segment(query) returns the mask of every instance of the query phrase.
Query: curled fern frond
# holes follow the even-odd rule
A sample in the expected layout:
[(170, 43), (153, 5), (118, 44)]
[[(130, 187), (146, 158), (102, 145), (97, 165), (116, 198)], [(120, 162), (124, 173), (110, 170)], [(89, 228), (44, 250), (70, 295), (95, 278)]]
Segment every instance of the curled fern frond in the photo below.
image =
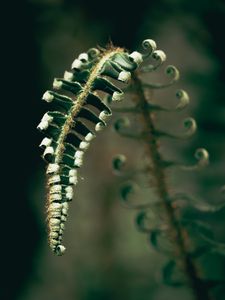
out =
[(121, 186), (120, 191), (121, 198), (124, 203), (128, 202), (128, 198), (138, 190), (138, 185), (135, 183), (130, 181), (128, 182), (127, 182)]
[(121, 172), (123, 169), (126, 163), (126, 156), (122, 154), (119, 154), (115, 156), (112, 161), (113, 169), (116, 174), (121, 174)]
[[(179, 89), (181, 90), (177, 90), (175, 95), (179, 102), (178, 103), (174, 108), (168, 108), (160, 106), (160, 105), (148, 103), (148, 107), (146, 108), (150, 111), (148, 112), (156, 111), (173, 112), (181, 111), (182, 110), (187, 107), (187, 106), (189, 103), (189, 97), (187, 93), (183, 90)], [(121, 112), (129, 112), (128, 108), (127, 111), (125, 110)], [(140, 111), (137, 110), (135, 111), (140, 113)]]
[[(154, 83), (144, 82), (143, 73), (156, 71), (165, 61), (167, 57), (163, 51), (154, 49), (147, 57), (155, 62), (155, 64), (145, 65), (140, 67), (140, 71), (135, 71), (132, 77), (132, 86), (130, 90), (133, 94), (132, 99), (135, 105), (131, 107), (124, 107), (115, 111), (123, 113), (135, 113), (140, 119), (142, 129), (136, 132), (130, 124), (128, 118), (120, 117), (116, 122), (114, 126), (115, 130), (122, 136), (136, 139), (146, 145), (146, 153), (150, 162), (146, 172), (150, 176), (149, 187), (153, 187), (157, 201), (153, 202), (149, 200), (149, 203), (136, 204), (129, 200), (131, 194), (134, 194), (133, 184), (125, 185), (122, 190), (121, 196), (126, 207), (141, 210), (137, 215), (136, 222), (139, 230), (149, 235), (149, 240), (152, 246), (158, 251), (166, 254), (173, 258), (164, 271), (164, 281), (172, 282), (167, 275), (174, 272), (174, 266), (178, 264), (185, 275), (185, 280), (191, 287), (197, 299), (210, 299), (208, 291), (203, 289), (195, 262), (190, 259), (189, 238), (188, 232), (185, 225), (185, 219), (180, 212), (168, 185), (166, 172), (168, 167), (177, 167), (182, 170), (189, 171), (197, 170), (207, 165), (209, 161), (209, 155), (206, 149), (201, 148), (197, 149), (195, 155), (197, 161), (196, 165), (186, 166), (180, 163), (165, 160), (160, 153), (159, 143), (161, 138), (178, 139), (186, 139), (191, 137), (195, 132), (197, 128), (196, 121), (190, 117), (184, 119), (183, 123), (185, 131), (181, 133), (165, 131), (157, 128), (155, 122), (155, 114), (162, 112), (168, 113), (172, 111), (178, 112), (185, 108), (189, 103), (189, 96), (184, 90), (180, 89), (175, 93), (179, 103), (173, 108), (161, 107), (153, 102), (154, 93), (161, 89), (171, 86), (179, 80), (179, 72), (176, 67), (170, 65), (166, 67), (165, 74), (171, 79), (166, 83)], [(158, 220), (153, 219), (148, 217), (148, 212), (157, 207), (157, 211), (153, 213), (158, 216)], [(173, 259), (176, 258), (176, 263)], [(173, 285), (179, 284), (177, 282)]]
[(130, 120), (128, 118), (122, 117), (124, 118), (117, 119), (114, 124), (114, 127), (115, 131), (119, 132), (119, 133), (123, 130), (125, 129), (123, 128), (129, 128), (130, 124)]
[[(169, 161), (163, 160), (162, 163), (162, 167), (166, 168), (173, 167), (179, 168), (180, 170), (187, 171), (195, 171), (200, 170), (205, 167), (209, 164), (209, 154), (207, 150), (203, 148), (197, 148), (194, 155), (197, 161), (195, 164), (191, 165), (185, 165), (181, 163), (174, 161)], [(187, 197), (188, 199), (188, 196)]]
[[(170, 78), (170, 80), (169, 82), (164, 84), (160, 83), (143, 83), (143, 87), (145, 88), (152, 89), (159, 89), (166, 88), (172, 85), (177, 81), (179, 80), (179, 73), (178, 69), (174, 66), (170, 65), (168, 65), (165, 70), (165, 74)], [(164, 61), (160, 62), (163, 63)]]
[[(77, 185), (78, 177), (77, 171), (82, 166), (84, 155), (89, 146), (92, 139), (95, 138), (95, 132), (101, 131), (106, 125), (106, 121), (111, 117), (111, 109), (102, 100), (98, 95), (99, 90), (109, 95), (111, 101), (121, 101), (123, 98), (123, 91), (109, 80), (112, 79), (116, 80), (119, 82), (128, 83), (131, 77), (131, 73), (141, 64), (146, 55), (135, 51), (130, 54), (121, 48), (114, 48), (112, 47), (106, 50), (93, 48), (87, 51), (87, 53), (82, 53), (73, 61), (70, 72), (66, 71), (63, 78), (56, 78), (53, 83), (54, 91), (48, 91), (44, 93), (43, 100), (49, 103), (53, 103), (56, 107), (56, 111), (50, 111), (45, 114), (37, 128), (42, 131), (46, 136), (42, 141), (40, 145), (44, 150), (43, 157), (48, 163), (47, 170), (48, 198), (47, 207), (49, 234), (49, 244), (53, 251), (58, 255), (62, 255), (66, 249), (62, 244), (62, 236), (68, 212), (68, 203), (73, 199), (73, 185)], [(150, 40), (143, 41), (143, 46), (149, 54), (153, 52), (155, 48), (154, 43)], [(98, 114), (91, 109), (93, 108), (98, 111)]]
[(178, 139), (185, 139), (190, 137), (196, 132), (197, 126), (197, 125), (194, 119), (192, 118), (186, 118), (183, 122), (183, 126), (186, 130), (184, 133), (180, 134), (172, 134), (168, 132), (163, 131), (155, 129), (154, 134), (158, 137), (162, 137)]

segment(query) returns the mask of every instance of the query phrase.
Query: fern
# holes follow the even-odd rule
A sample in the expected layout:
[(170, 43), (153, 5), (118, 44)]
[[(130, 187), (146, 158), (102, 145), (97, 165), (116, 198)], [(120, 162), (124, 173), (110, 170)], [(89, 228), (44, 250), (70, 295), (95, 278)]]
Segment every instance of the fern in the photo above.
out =
[[(183, 89), (176, 92), (178, 103), (174, 109), (166, 108), (152, 103), (153, 91), (173, 85), (179, 78), (179, 71), (173, 66), (169, 65), (166, 69), (166, 74), (171, 80), (165, 84), (144, 82), (143, 75), (157, 70), (166, 60), (165, 52), (156, 49), (156, 43), (149, 39), (143, 41), (144, 54), (136, 51), (130, 54), (126, 49), (114, 47), (110, 45), (105, 49), (101, 48), (97, 49), (93, 48), (82, 54), (72, 63), (71, 72), (65, 72), (64, 77), (55, 79), (53, 83), (54, 90), (60, 90), (64, 92), (47, 91), (43, 96), (43, 100), (53, 104), (55, 110), (47, 112), (37, 127), (47, 135), (42, 141), (40, 145), (44, 150), (43, 157), (47, 162), (47, 185), (48, 189), (47, 204), (47, 216), (49, 232), (49, 244), (55, 254), (61, 255), (65, 252), (65, 248), (62, 244), (62, 238), (68, 211), (68, 206), (73, 197), (73, 187), (78, 181), (78, 169), (82, 166), (84, 155), (90, 144), (91, 140), (95, 138), (95, 133), (103, 129), (111, 115), (110, 105), (123, 99), (124, 92), (118, 87), (117, 82), (132, 83), (122, 90), (132, 94), (133, 105), (126, 107), (116, 107), (112, 106), (112, 110), (119, 113), (136, 114), (140, 117), (141, 131), (129, 130), (130, 122), (128, 118), (122, 117), (115, 122), (114, 127), (119, 134), (125, 137), (134, 139), (145, 144), (146, 154), (150, 161), (141, 171), (149, 180), (149, 187), (153, 186), (157, 201), (138, 204), (129, 203), (129, 194), (137, 189), (137, 185), (131, 182), (125, 183), (121, 189), (121, 196), (126, 207), (139, 209), (136, 221), (139, 230), (148, 234), (151, 244), (158, 251), (166, 252), (169, 260), (162, 272), (164, 282), (175, 286), (185, 282), (191, 287), (196, 299), (211, 299), (206, 283), (201, 278), (201, 273), (194, 260), (198, 254), (202, 252), (202, 245), (194, 247), (190, 241), (189, 228), (193, 223), (211, 243), (214, 251), (223, 251), (223, 247), (214, 244), (207, 233), (207, 226), (195, 220), (190, 224), (182, 213), (180, 202), (193, 203), (188, 195), (172, 193), (167, 180), (167, 168), (177, 167), (183, 170), (196, 170), (208, 164), (209, 158), (208, 152), (202, 148), (196, 150), (195, 156), (197, 160), (197, 164), (190, 166), (183, 165), (178, 162), (165, 160), (160, 152), (159, 139), (164, 138), (181, 139), (189, 137), (194, 133), (197, 127), (194, 118), (188, 118), (184, 120), (185, 132), (179, 136), (157, 129), (155, 123), (155, 113), (162, 111), (166, 112), (183, 110), (189, 103), (188, 95)], [(113, 166), (116, 173), (120, 174), (126, 159), (125, 155), (117, 155), (113, 160)], [(159, 217), (156, 226), (150, 222), (148, 216), (149, 208), (153, 209)], [(184, 278), (183, 282), (172, 279), (178, 266), (183, 272)], [(163, 249), (160, 243), (161, 238), (168, 241), (170, 245)], [(149, 57), (154, 60), (156, 64), (148, 64)], [(218, 209), (207, 207), (208, 211), (215, 211)], [(108, 95), (106, 99), (101, 96), (102, 92)]]
[[(44, 115), (38, 127), (42, 131), (47, 135), (42, 141), (40, 146), (44, 148), (43, 158), (49, 163), (47, 169), (48, 199), (47, 206), (49, 234), (49, 245), (56, 254), (61, 255), (65, 251), (65, 247), (61, 244), (63, 232), (68, 210), (68, 202), (72, 200), (73, 196), (73, 190), (72, 185), (77, 185), (77, 171), (81, 166), (83, 162), (83, 156), (91, 141), (95, 136), (93, 129), (96, 131), (102, 130), (106, 125), (105, 121), (111, 114), (111, 110), (101, 99), (95, 91), (103, 91), (111, 96), (112, 101), (121, 101), (123, 94), (122, 90), (107, 80), (106, 76), (123, 82), (127, 82), (131, 76), (130, 71), (134, 71), (142, 61), (143, 57), (140, 53), (134, 52), (129, 55), (124, 49), (110, 46), (108, 49), (91, 49), (86, 53), (82, 53), (72, 64), (72, 72), (65, 72), (63, 79), (54, 79), (53, 88), (57, 90), (62, 90), (73, 95), (68, 96), (51, 91), (47, 91), (43, 96), (43, 100), (55, 103), (61, 110), (50, 111)], [(144, 42), (145, 47), (149, 47), (152, 52), (154, 44), (150, 39)], [(93, 110), (93, 108), (99, 111), (98, 116)], [(84, 122), (90, 122), (89, 126)]]

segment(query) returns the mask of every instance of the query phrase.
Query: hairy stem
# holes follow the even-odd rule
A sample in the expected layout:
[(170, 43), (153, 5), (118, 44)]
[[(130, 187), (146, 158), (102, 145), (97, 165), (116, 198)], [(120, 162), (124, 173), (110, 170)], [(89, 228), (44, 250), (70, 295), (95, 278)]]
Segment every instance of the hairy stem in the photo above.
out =
[(198, 277), (198, 272), (188, 253), (187, 246), (187, 232), (182, 228), (177, 219), (175, 211), (172, 205), (169, 189), (166, 178), (165, 169), (162, 167), (163, 161), (162, 157), (159, 151), (159, 146), (157, 138), (154, 133), (155, 129), (154, 125), (153, 114), (149, 112), (149, 106), (144, 93), (143, 85), (137, 73), (133, 75), (133, 79), (135, 90), (135, 96), (134, 100), (140, 109), (144, 130), (147, 134), (143, 136), (143, 140), (145, 143), (147, 152), (152, 164), (150, 174), (153, 178), (155, 182), (155, 190), (162, 203), (163, 208), (166, 214), (167, 221), (170, 228), (170, 232), (174, 247), (174, 253), (182, 267), (186, 275), (193, 292), (193, 294), (196, 300), (208, 300), (212, 299), (207, 290)]
[(95, 80), (100, 73), (101, 70), (106, 61), (110, 59), (111, 57), (117, 53), (119, 53), (125, 51), (121, 48), (116, 48), (104, 52), (101, 58), (92, 69), (89, 77), (87, 82), (84, 87), (83, 90), (78, 96), (75, 101), (73, 106), (70, 111), (66, 121), (62, 128), (62, 130), (58, 140), (58, 146), (55, 151), (56, 155), (55, 160), (57, 163), (61, 160), (63, 153), (64, 145), (63, 143), (72, 126), (74, 122), (74, 119), (86, 100), (87, 96), (91, 92), (92, 86)]

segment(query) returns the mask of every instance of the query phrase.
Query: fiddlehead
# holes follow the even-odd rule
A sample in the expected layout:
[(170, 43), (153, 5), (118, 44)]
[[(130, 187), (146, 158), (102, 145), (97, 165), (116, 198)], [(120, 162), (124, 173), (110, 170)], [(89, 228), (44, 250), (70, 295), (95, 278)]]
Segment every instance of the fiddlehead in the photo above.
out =
[[(48, 188), (47, 215), (49, 231), (49, 244), (53, 251), (58, 255), (62, 255), (66, 248), (61, 244), (64, 228), (64, 224), (67, 218), (68, 204), (73, 198), (73, 185), (77, 185), (78, 177), (77, 170), (82, 166), (84, 154), (95, 135), (94, 131), (101, 131), (106, 125), (106, 121), (111, 115), (111, 110), (102, 100), (98, 95), (99, 91), (109, 94), (111, 101), (122, 101), (123, 91), (106, 78), (112, 78), (121, 82), (128, 82), (131, 76), (130, 72), (135, 70), (142, 61), (142, 56), (139, 52), (134, 52), (129, 55), (124, 49), (112, 47), (108, 49), (90, 49), (87, 53), (83, 53), (79, 55), (78, 59), (75, 59), (71, 66), (72, 72), (65, 72), (64, 78), (56, 78), (53, 83), (54, 90), (64, 91), (67, 95), (53, 91), (48, 91), (44, 93), (43, 100), (56, 106), (58, 110), (54, 111), (50, 111), (44, 115), (38, 127), (38, 129), (44, 132), (46, 136), (42, 141), (40, 145), (44, 150), (43, 157), (48, 163), (46, 172), (48, 177), (47, 182)], [(98, 110), (98, 115), (94, 112)]]

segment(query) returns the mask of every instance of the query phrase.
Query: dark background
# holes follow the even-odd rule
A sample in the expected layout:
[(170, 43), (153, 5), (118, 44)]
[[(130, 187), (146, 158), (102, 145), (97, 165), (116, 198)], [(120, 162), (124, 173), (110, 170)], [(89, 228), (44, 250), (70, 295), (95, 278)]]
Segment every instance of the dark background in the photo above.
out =
[[(219, 188), (224, 184), (225, 117), (225, 45), (224, 41), (225, 19), (225, 6), (223, 1), (188, 1), (184, 0), (118, 1), (28, 0), (22, 1), (6, 3), (2, 9), (2, 51), (2, 119), (1, 141), (2, 179), (1, 219), (2, 223), (1, 255), (2, 277), (0, 285), (0, 299), (41, 300), (75, 299), (79, 300), (106, 299), (192, 299), (185, 288), (171, 288), (160, 284), (160, 267), (165, 258), (155, 254), (147, 242), (145, 236), (137, 232), (133, 223), (134, 213), (121, 208), (117, 195), (118, 186), (121, 180), (113, 176), (110, 166), (111, 157), (118, 152), (126, 152), (131, 159), (133, 153), (139, 153), (139, 148), (131, 144), (133, 151), (129, 151), (130, 147), (127, 143), (117, 138), (110, 128), (97, 139), (91, 148), (82, 172), (83, 179), (77, 189), (68, 222), (65, 239), (68, 250), (64, 257), (54, 257), (48, 248), (45, 224), (45, 187), (44, 162), (40, 159), (41, 152), (38, 147), (42, 137), (35, 128), (47, 108), (40, 99), (44, 91), (50, 88), (54, 77), (60, 77), (78, 54), (96, 45), (103, 46), (111, 40), (115, 45), (124, 46), (131, 50), (139, 48), (142, 40), (150, 37), (168, 54), (168, 62), (176, 65), (182, 71), (181, 84), (191, 95), (191, 103), (188, 113), (195, 117), (199, 126), (198, 134), (181, 148), (183, 157), (189, 162), (196, 147), (205, 146), (210, 151), (211, 165), (192, 182), (190, 177), (184, 181), (184, 189), (194, 191), (204, 200), (214, 203), (220, 200)], [(209, 221), (214, 223), (217, 238), (222, 241), (224, 234), (224, 212)], [(224, 263), (222, 258), (212, 258), (211, 263), (207, 262), (207, 267), (222, 276)], [(175, 185), (179, 183), (179, 189), (182, 190), (179, 180), (175, 178)], [(172, 156), (176, 154), (171, 147), (170, 151)]]

